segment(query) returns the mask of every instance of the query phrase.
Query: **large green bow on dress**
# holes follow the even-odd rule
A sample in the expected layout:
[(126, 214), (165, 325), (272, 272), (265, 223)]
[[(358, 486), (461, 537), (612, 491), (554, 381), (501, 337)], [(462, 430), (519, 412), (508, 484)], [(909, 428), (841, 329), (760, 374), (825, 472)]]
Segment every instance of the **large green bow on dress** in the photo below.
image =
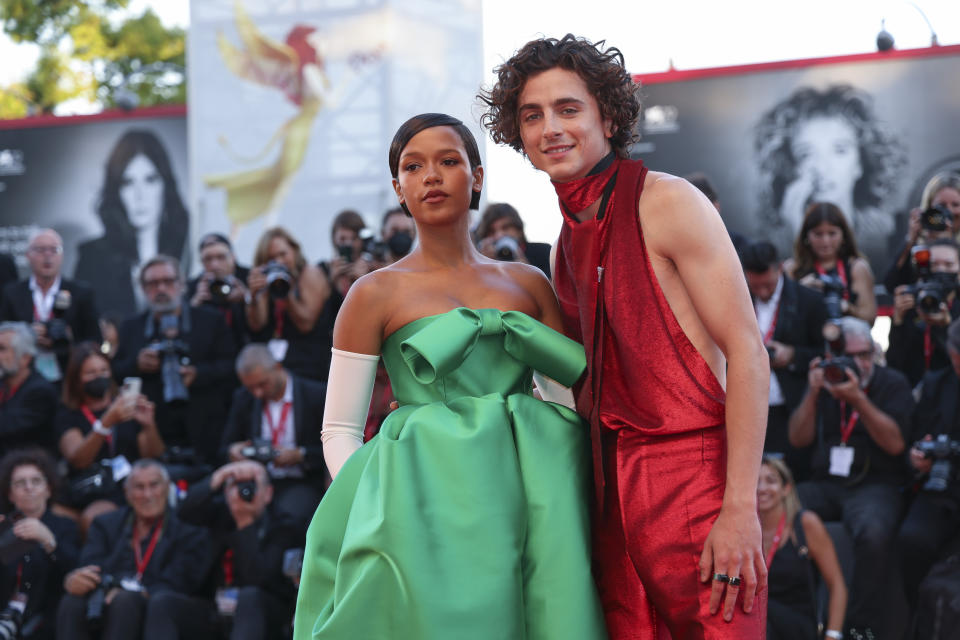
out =
[(400, 351), (413, 376), (422, 384), (429, 384), (458, 368), (470, 354), (481, 336), (502, 334), (504, 338), (504, 350), (515, 359), (567, 386), (574, 385), (586, 367), (585, 351), (581, 345), (521, 312), (492, 309), (475, 310), (461, 307), (441, 315), (412, 336), (401, 342)]

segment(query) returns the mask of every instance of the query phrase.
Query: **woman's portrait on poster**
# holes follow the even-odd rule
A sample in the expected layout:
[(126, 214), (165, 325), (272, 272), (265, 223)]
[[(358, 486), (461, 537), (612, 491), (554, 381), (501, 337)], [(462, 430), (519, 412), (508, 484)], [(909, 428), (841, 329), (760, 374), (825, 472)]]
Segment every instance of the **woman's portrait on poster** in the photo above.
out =
[(852, 225), (858, 244), (867, 256), (883, 256), (888, 249), (895, 228), (894, 207), (890, 199), (897, 189), (906, 155), (896, 137), (877, 119), (870, 94), (843, 83), (822, 89), (803, 87), (765, 113), (756, 126), (754, 147), (759, 164), (761, 187), (761, 219), (783, 245), (797, 236), (806, 208), (813, 202), (831, 202), (841, 209)]
[(147, 129), (132, 129), (125, 132), (114, 146), (107, 160), (97, 211), (104, 228), (103, 235), (80, 245), (74, 278), (94, 286), (97, 303), (101, 311), (131, 315), (138, 310), (141, 296), (136, 280), (140, 265), (159, 253), (183, 258), (190, 218), (180, 196), (167, 151), (158, 137)]

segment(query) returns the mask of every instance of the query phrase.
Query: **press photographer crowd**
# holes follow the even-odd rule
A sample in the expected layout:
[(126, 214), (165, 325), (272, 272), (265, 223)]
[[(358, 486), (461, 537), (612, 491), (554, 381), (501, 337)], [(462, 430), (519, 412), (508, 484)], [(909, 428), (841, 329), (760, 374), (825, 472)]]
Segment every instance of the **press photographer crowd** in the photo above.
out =
[[(0, 293), (0, 598), (0, 638), (290, 638), (306, 529), (330, 481), (322, 450), (321, 425), (335, 316), (355, 280), (408, 254), (416, 242), (414, 221), (400, 208), (386, 211), (376, 232), (354, 210), (337, 214), (331, 227), (332, 257), (312, 263), (297, 238), (279, 226), (263, 232), (248, 267), (239, 264), (228, 236), (207, 232), (196, 245), (203, 273), (187, 282), (177, 257), (160, 254), (145, 261), (136, 275), (142, 311), (127, 318), (99, 305), (89, 285), (62, 275), (63, 243), (55, 229), (36, 230), (26, 251), (28, 278), (9, 273)], [(842, 637), (836, 629), (859, 629), (846, 637), (888, 638), (898, 601), (907, 638), (926, 638), (960, 585), (960, 260), (955, 221), (960, 212), (960, 174), (935, 176), (909, 217), (904, 243), (889, 265), (870, 265), (859, 253), (845, 212), (827, 201), (809, 205), (791, 257), (764, 241), (734, 236), (771, 364), (768, 425), (757, 499), (769, 570), (768, 638)], [(520, 214), (508, 204), (491, 204), (473, 230), (477, 250), (492, 259), (528, 262), (550, 274), (550, 245), (528, 242)], [(389, 378), (380, 364), (364, 438), (374, 438), (393, 401)], [(885, 353), (873, 337), (878, 312), (891, 317)], [(716, 201), (705, 177), (690, 180)], [(874, 268), (886, 269), (881, 286), (874, 283)]]

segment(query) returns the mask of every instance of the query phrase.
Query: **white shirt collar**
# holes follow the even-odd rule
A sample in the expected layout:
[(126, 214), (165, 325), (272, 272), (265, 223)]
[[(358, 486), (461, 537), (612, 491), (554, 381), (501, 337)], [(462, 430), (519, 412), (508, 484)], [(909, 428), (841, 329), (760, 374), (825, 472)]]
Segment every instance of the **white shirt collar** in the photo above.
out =
[(32, 292), (40, 293), (44, 295), (56, 295), (60, 288), (61, 284), (61, 275), (57, 276), (52, 285), (45, 294), (42, 291), (34, 275), (31, 275), (29, 279), (29, 287)]

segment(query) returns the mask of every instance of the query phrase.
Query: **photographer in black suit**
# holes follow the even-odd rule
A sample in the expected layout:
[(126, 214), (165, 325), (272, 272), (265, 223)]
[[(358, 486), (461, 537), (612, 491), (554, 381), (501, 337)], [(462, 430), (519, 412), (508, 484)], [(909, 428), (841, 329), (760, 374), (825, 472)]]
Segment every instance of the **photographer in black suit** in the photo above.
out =
[(763, 337), (771, 359), (771, 375), (767, 429), (764, 449), (766, 453), (782, 455), (799, 482), (807, 478), (810, 470), (809, 449), (800, 449), (790, 446), (787, 429), (789, 416), (799, 403), (806, 389), (810, 361), (823, 353), (822, 328), (827, 319), (827, 311), (821, 295), (814, 290), (801, 286), (784, 275), (776, 248), (770, 242), (757, 242), (744, 247), (741, 252), (741, 260)]
[(30, 324), (37, 337), (38, 353), (34, 367), (49, 381), (60, 381), (68, 359), (71, 345), (77, 342), (88, 341), (99, 343), (101, 339), (97, 314), (92, 291), (86, 284), (63, 279), (61, 273), (63, 246), (59, 234), (52, 229), (40, 229), (31, 238), (26, 252), (31, 270), (30, 279), (6, 285), (0, 304), (0, 321), (21, 321)]
[(228, 421), (223, 437), (222, 455), (231, 461), (254, 459), (266, 465), (274, 488), (274, 501), (276, 513), (307, 525), (329, 481), (322, 450), (321, 429), (326, 385), (293, 375), (274, 359), (267, 346), (260, 344), (250, 344), (242, 350), (237, 360), (236, 370), (243, 386), (235, 392)]
[[(157, 426), (168, 450), (172, 447), (193, 449), (200, 462), (215, 463), (232, 387), (234, 348), (230, 333), (221, 314), (202, 307), (193, 308), (182, 302), (183, 285), (177, 259), (163, 255), (152, 258), (144, 266), (139, 277), (150, 309), (124, 321), (119, 330), (119, 343), (113, 366), (114, 376), (119, 383), (126, 377), (142, 377), (142, 392), (156, 407)], [(182, 460), (188, 464), (198, 461)]]
[(56, 388), (33, 369), (33, 360), (36, 353), (35, 337), (27, 324), (22, 322), (1, 322), (0, 327), (0, 454), (16, 448), (28, 446), (40, 446), (53, 452), (53, 426), (57, 400)]
[(209, 477), (191, 487), (178, 510), (182, 520), (209, 528), (214, 538), (221, 569), (217, 582), (219, 591), (217, 600), (224, 614), (233, 609), (231, 640), (260, 640), (277, 637), (292, 618), (296, 602), (296, 589), (291, 575), (284, 575), (285, 553), (304, 548), (305, 530), (301, 523), (277, 513), (273, 487), (265, 467), (258, 462), (245, 460), (230, 463), (218, 469)]
[[(901, 555), (906, 594), (911, 602), (915, 601), (920, 583), (946, 546), (960, 535), (960, 451), (951, 451), (949, 442), (960, 443), (960, 319), (950, 325), (947, 335), (947, 347), (951, 365), (943, 369), (929, 372), (922, 378), (920, 398), (913, 413), (911, 443), (924, 442), (910, 447), (909, 463), (920, 476), (921, 486), (900, 529), (898, 545)], [(931, 451), (930, 447), (940, 437), (939, 451)]]
[(192, 308), (201, 306), (221, 313), (233, 337), (235, 349), (239, 351), (250, 339), (246, 321), (244, 302), (249, 293), (245, 283), (249, 275), (249, 269), (238, 265), (230, 241), (221, 234), (213, 232), (204, 235), (199, 241), (199, 255), (204, 270), (202, 274), (188, 281), (186, 294)]

